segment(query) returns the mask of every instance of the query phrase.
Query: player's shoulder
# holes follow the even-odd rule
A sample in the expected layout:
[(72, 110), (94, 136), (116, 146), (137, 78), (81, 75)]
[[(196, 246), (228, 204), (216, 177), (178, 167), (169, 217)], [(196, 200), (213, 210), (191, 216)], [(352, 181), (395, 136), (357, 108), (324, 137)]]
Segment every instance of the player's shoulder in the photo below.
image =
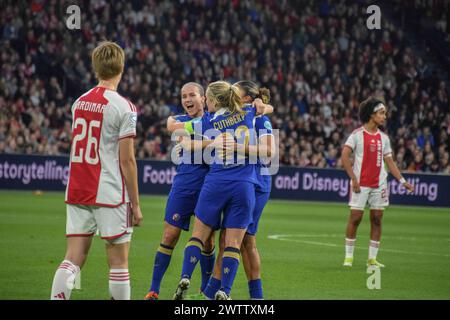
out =
[(93, 96), (95, 92), (94, 90), (98, 87), (93, 87), (79, 96), (74, 102), (72, 106), (72, 108), (77, 105), (83, 101), (88, 100), (92, 100)]
[(105, 90), (104, 96), (108, 101), (109, 104), (115, 107), (118, 111), (123, 113), (128, 112), (137, 112), (137, 109), (135, 105), (129, 100), (121, 95), (116, 91), (110, 90)]
[(85, 92), (76, 99), (76, 101), (78, 101), (86, 97), (94, 92), (94, 88), (95, 89), (98, 87), (94, 87)]
[(246, 103), (248, 104), (244, 104), (242, 108), (242, 110), (246, 111), (247, 112), (255, 111), (256, 109), (253, 104), (252, 104)]
[(184, 114), (180, 114), (178, 115), (171, 116), (177, 121), (180, 122), (186, 122), (194, 119), (189, 116), (190, 115)]
[(262, 123), (269, 122), (270, 124), (270, 118), (266, 115), (262, 115), (260, 116), (259, 116), (255, 118), (257, 122), (258, 121)]
[(258, 128), (264, 128), (268, 130), (270, 130), (272, 129), (272, 125), (270, 119), (270, 118), (265, 115), (260, 115), (262, 116), (255, 117), (255, 127)]
[(362, 133), (364, 130), (364, 128), (365, 127), (361, 126), (357, 128), (352, 131), (351, 135), (356, 135)]
[(389, 139), (389, 138), (388, 134), (383, 131), (380, 129), (379, 130), (380, 134), (382, 138), (390, 140)]

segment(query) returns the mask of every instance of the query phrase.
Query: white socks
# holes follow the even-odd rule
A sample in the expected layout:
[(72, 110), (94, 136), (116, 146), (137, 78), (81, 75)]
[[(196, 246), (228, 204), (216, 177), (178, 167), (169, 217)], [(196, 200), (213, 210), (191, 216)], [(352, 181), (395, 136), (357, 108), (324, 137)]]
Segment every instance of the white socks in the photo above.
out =
[(80, 268), (72, 263), (72, 262), (68, 260), (64, 260), (60, 265), (57, 270), (54, 277), (52, 287), (51, 295), (50, 300), (69, 300), (70, 298), (71, 292), (74, 286), (75, 279), (76, 275), (80, 272)]
[(380, 243), (381, 242), (377, 241), (370, 240), (369, 249), (369, 254), (368, 259), (376, 259), (376, 258), (378, 251)]
[[(80, 272), (80, 268), (68, 260), (64, 260), (60, 265), (57, 270), (54, 277), (50, 300), (69, 300), (70, 298), (71, 292), (74, 287), (76, 275)], [(130, 300), (131, 291), (130, 286), (130, 278), (128, 269), (110, 269), (109, 278), (109, 291), (113, 300)]]
[(346, 241), (345, 250), (345, 257), (348, 258), (353, 258), (354, 248), (356, 239), (350, 239), (346, 238), (345, 241)]
[(109, 278), (109, 289), (112, 299), (117, 300), (130, 300), (131, 293), (130, 284), (129, 269), (110, 269)]

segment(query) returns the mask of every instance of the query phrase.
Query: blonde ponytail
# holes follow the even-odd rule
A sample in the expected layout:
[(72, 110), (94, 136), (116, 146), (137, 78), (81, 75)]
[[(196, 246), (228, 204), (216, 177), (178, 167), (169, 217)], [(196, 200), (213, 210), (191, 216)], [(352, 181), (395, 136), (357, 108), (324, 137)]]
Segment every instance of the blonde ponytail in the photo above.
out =
[(229, 112), (233, 113), (237, 112), (242, 113), (243, 111), (243, 105), (242, 100), (240, 96), (240, 91), (238, 86), (231, 84), (225, 81), (217, 81), (208, 85), (206, 92), (207, 99), (213, 102), (216, 110), (223, 108), (227, 109)]

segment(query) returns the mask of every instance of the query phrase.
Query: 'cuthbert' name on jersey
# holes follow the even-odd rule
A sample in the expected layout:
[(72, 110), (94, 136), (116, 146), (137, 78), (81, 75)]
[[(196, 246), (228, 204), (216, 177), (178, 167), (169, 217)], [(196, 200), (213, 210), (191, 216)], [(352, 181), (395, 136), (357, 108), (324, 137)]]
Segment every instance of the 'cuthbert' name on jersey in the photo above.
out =
[(223, 120), (213, 123), (214, 129), (221, 130), (224, 128), (230, 127), (239, 122), (245, 121), (244, 120), (245, 116), (245, 112), (244, 114), (235, 114), (230, 116)]
[(75, 110), (91, 111), (92, 112), (103, 113), (103, 112), (106, 107), (106, 105), (105, 104), (97, 103), (86, 101), (78, 101), (75, 106)]

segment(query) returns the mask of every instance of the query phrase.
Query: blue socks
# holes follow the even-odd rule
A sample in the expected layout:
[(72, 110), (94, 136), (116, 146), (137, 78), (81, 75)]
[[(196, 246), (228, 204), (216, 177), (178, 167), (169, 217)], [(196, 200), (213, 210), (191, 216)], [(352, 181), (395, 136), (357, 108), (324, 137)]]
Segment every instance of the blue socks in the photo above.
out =
[(203, 247), (203, 243), (199, 238), (192, 237), (188, 242), (185, 248), (183, 262), (181, 278), (186, 278), (190, 279), (196, 266), (198, 262), (201, 258), (201, 252)]
[(230, 295), (231, 289), (239, 266), (240, 250), (236, 248), (232, 247), (226, 247), (224, 250), (222, 265), (222, 276), (221, 289), (228, 295)]
[(213, 300), (215, 299), (215, 295), (217, 291), (221, 288), (221, 280), (219, 280), (213, 277), (211, 277), (206, 287), (203, 291), (204, 294), (208, 299)]
[(214, 248), (209, 252), (202, 251), (201, 253), (201, 257), (200, 261), (202, 278), (201, 288), (201, 292), (204, 292), (207, 286), (213, 270), (215, 261), (215, 252)]
[(161, 243), (159, 247), (155, 256), (154, 264), (153, 269), (152, 283), (151, 284), (150, 291), (153, 291), (159, 294), (160, 287), (162, 279), (170, 263), (173, 248), (169, 246), (165, 245)]
[(248, 282), (249, 291), (250, 297), (250, 299), (257, 299), (262, 300), (263, 298), (262, 284), (261, 279), (255, 279), (257, 280), (252, 280)]

